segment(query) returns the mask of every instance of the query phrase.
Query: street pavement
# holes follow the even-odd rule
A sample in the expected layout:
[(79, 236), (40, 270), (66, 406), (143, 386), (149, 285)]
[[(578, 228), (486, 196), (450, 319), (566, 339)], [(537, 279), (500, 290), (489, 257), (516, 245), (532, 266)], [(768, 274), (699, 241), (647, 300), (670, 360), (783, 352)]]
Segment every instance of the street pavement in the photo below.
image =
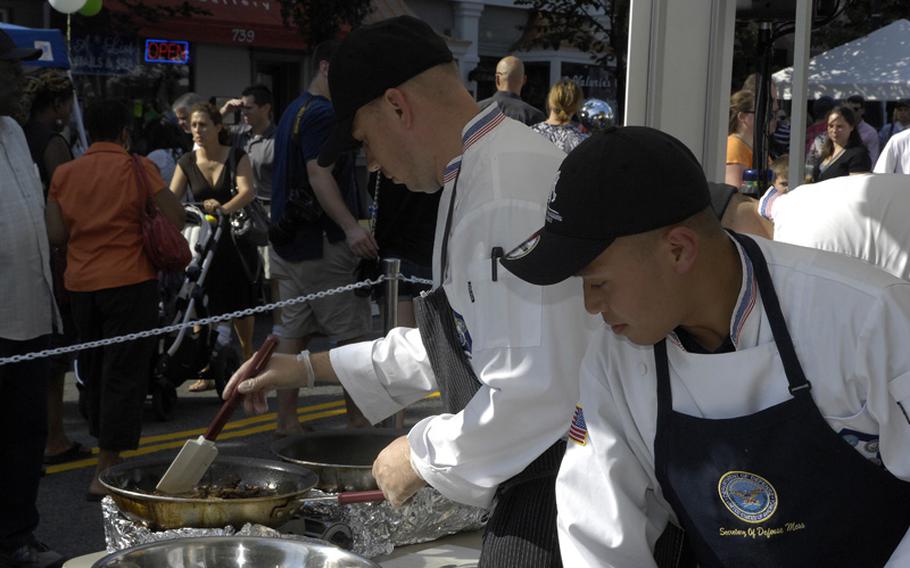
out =
[[(47, 467), (47, 476), (42, 479), (38, 504), (41, 519), (36, 535), (38, 539), (67, 557), (74, 557), (105, 549), (100, 503), (86, 501), (85, 496), (95, 465), (94, 459)], [(128, 459), (173, 458), (187, 439), (200, 435), (217, 412), (221, 402), (214, 392), (190, 393), (187, 389), (189, 381), (178, 389), (179, 397), (172, 418), (166, 422), (157, 421), (148, 402), (143, 418), (143, 435), (138, 450), (123, 454)], [(277, 459), (269, 450), (274, 437), (275, 415), (247, 416), (239, 408), (217, 441), (219, 454), (269, 459)], [(340, 387), (318, 387), (309, 391), (301, 391), (298, 414), (301, 423), (314, 430), (346, 428), (344, 400)], [(78, 409), (78, 394), (72, 374), (66, 378), (65, 405), (65, 429), (72, 439), (97, 452), (97, 441), (88, 434), (88, 428)], [(430, 398), (411, 407), (405, 412), (405, 425), (409, 427), (424, 417), (438, 412), (441, 407), (438, 398)], [(265, 316), (258, 316), (255, 335), (256, 345), (260, 344), (271, 327)], [(312, 350), (325, 349), (329, 345), (323, 340), (314, 340)]]

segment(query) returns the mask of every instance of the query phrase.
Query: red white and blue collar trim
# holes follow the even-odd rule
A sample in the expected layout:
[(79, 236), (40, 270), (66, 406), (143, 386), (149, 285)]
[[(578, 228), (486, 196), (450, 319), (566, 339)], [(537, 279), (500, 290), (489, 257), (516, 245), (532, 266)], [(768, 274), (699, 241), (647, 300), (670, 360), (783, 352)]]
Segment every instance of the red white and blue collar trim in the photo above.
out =
[(731, 323), (730, 336), (733, 344), (738, 350), (744, 327), (757, 302), (758, 296), (757, 280), (754, 271), (752, 262), (745, 253), (740, 244), (733, 240), (741, 259), (743, 270), (743, 283), (740, 295)]
[[(730, 339), (735, 349), (739, 349), (743, 339), (743, 332), (756, 305), (759, 298), (757, 279), (754, 272), (753, 265), (741, 245), (730, 237), (734, 244), (740, 257), (743, 270), (743, 277), (740, 294), (730, 323)], [(680, 349), (686, 350), (674, 332), (667, 337), (670, 341)]]
[(759, 214), (766, 219), (773, 221), (774, 219), (773, 207), (775, 202), (782, 194), (777, 188), (772, 186), (759, 200)]
[(498, 106), (494, 104), (483, 110), (470, 121), (464, 128), (462, 138), (463, 144), (462, 155), (455, 158), (447, 165), (444, 171), (443, 183), (448, 184), (456, 178), (460, 168), (463, 156), (468, 150), (472, 146), (492, 131), (504, 121), (506, 117), (501, 111)]

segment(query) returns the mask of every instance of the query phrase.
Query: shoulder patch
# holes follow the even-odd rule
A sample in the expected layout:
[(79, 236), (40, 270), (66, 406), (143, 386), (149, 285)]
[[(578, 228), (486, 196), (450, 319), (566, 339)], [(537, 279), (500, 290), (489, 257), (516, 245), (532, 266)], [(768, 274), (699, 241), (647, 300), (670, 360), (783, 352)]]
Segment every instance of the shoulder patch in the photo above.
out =
[(587, 435), (587, 430), (582, 408), (581, 405), (576, 405), (576, 407), (570, 426), (568, 434), (569, 439), (580, 445), (586, 445)]

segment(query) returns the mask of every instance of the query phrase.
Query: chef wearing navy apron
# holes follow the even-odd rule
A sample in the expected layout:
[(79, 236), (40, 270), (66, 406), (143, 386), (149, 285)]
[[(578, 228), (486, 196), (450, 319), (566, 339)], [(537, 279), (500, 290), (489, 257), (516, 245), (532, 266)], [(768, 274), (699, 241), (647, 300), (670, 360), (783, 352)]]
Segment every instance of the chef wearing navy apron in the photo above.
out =
[(564, 160), (550, 202), (547, 226), (505, 258), (502, 265), (526, 281), (546, 286), (578, 274), (583, 279), (587, 311), (601, 314), (606, 325), (590, 345), (582, 366), (579, 404), (573, 417), (570, 442), (557, 482), (561, 554), (565, 566), (654, 566), (654, 542), (669, 523), (685, 529), (685, 545), (676, 564), (710, 567), (910, 567), (910, 416), (910, 353), (910, 284), (852, 258), (724, 232), (711, 209), (707, 183), (695, 156), (678, 140), (652, 128), (626, 126), (593, 136)]

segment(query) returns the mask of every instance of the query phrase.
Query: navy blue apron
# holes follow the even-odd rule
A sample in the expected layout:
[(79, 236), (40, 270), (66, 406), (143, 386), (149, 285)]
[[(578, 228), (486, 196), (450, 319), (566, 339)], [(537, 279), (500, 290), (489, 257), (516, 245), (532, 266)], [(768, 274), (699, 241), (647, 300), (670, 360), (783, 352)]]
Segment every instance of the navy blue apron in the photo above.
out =
[(806, 379), (796, 354), (761, 250), (750, 238), (734, 234), (753, 263), (761, 296), (793, 398), (754, 414), (730, 419), (705, 419), (674, 412), (665, 339), (654, 347), (658, 388), (658, 414), (655, 447), (656, 474), (666, 499), (672, 506), (702, 567), (880, 567), (886, 563), (910, 526), (910, 485), (862, 456), (830, 427), (811, 398), (811, 383)]

